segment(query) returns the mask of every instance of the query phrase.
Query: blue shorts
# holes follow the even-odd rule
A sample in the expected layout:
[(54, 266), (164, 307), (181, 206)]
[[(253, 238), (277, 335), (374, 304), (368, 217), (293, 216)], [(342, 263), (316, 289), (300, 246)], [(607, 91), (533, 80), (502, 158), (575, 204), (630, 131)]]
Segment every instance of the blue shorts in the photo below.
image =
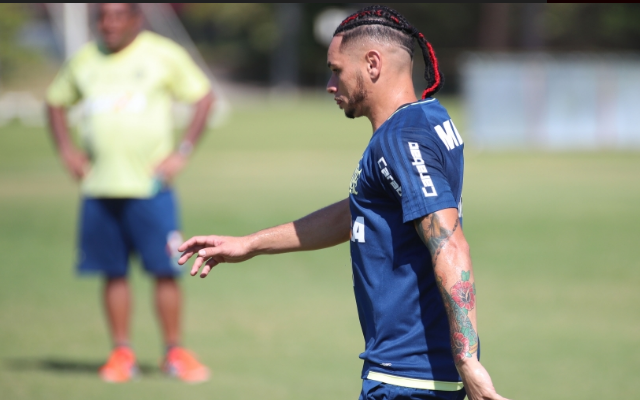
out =
[(458, 391), (439, 391), (423, 389), (418, 389), (403, 387), (367, 379), (364, 379), (359, 400), (431, 400), (435, 399), (446, 400), (463, 400), (467, 396), (464, 388)]
[(179, 255), (178, 248), (182, 242), (182, 237), (179, 231), (176, 201), (172, 190), (167, 189), (148, 199), (94, 198), (83, 198), (80, 220), (79, 239), (78, 272), (82, 274), (99, 273), (108, 278), (126, 277), (130, 256), (133, 252), (140, 257), (146, 271), (157, 277), (174, 277), (180, 274), (181, 268), (177, 262)]

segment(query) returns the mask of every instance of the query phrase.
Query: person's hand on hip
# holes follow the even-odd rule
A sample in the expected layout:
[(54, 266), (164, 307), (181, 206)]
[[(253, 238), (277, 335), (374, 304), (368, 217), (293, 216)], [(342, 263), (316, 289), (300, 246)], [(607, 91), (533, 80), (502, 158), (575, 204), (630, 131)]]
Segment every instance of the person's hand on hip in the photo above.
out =
[(72, 147), (68, 147), (60, 152), (61, 157), (64, 164), (66, 168), (69, 172), (76, 180), (80, 180), (86, 176), (90, 169), (90, 163), (85, 153), (76, 149)]
[(166, 158), (156, 167), (155, 172), (157, 176), (161, 176), (164, 182), (167, 183), (171, 182), (180, 171), (186, 166), (187, 160), (186, 156), (178, 152), (174, 152)]

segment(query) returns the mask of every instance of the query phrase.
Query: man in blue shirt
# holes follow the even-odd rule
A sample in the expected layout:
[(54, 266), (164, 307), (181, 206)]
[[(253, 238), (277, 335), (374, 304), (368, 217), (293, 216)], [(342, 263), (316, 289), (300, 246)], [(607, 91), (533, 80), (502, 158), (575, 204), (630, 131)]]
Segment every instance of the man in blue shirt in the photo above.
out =
[[(433, 96), (444, 83), (433, 50), (425, 38), (398, 13), (386, 7), (371, 6), (346, 18), (337, 29), (328, 51), (328, 65), (332, 72), (327, 88), (348, 118), (365, 116), (372, 122), (373, 136), (351, 178), (348, 198), (293, 222), (242, 237), (204, 236), (191, 238), (179, 248), (184, 253), (179, 262), (184, 264), (191, 256), (197, 255), (190, 274), (195, 275), (202, 266), (201, 277), (205, 277), (220, 262), (240, 262), (257, 255), (325, 248), (350, 240), (356, 301), (365, 341), (362, 393), (360, 399), (463, 399), (466, 393), (470, 399), (504, 399), (495, 392), (490, 377), (478, 360), (479, 344), (476, 325), (475, 286), (468, 245), (462, 231), (463, 141), (446, 111)], [(425, 74), (428, 86), (419, 102), (415, 96), (411, 73), (414, 38), (418, 41), (427, 67)]]

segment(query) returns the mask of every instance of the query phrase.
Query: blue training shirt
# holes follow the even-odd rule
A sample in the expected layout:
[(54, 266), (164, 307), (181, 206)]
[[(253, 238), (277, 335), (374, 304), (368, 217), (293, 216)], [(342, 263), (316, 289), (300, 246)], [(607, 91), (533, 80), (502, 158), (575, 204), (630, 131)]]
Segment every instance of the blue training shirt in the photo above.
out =
[(454, 364), (449, 338), (450, 332), (445, 308), (436, 284), (430, 253), (419, 237), (412, 221), (442, 209), (457, 208), (461, 219), (461, 195), (463, 179), (463, 141), (444, 107), (433, 97), (401, 107), (374, 133), (351, 179), (349, 200), (352, 221), (351, 252), (355, 296), (361, 325), (365, 340), (365, 350), (360, 356), (364, 361), (362, 377), (373, 371), (409, 378), (455, 382), (461, 381)]

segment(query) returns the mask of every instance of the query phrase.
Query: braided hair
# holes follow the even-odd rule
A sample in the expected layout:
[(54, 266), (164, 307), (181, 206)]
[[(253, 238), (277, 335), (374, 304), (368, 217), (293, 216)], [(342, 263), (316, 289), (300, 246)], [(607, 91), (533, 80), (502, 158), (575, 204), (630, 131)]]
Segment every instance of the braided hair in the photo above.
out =
[(427, 88), (423, 91), (422, 100), (440, 91), (444, 83), (444, 76), (439, 70), (437, 58), (431, 45), (421, 33), (396, 11), (385, 6), (374, 5), (364, 8), (348, 17), (340, 24), (333, 35), (343, 34), (342, 45), (357, 38), (366, 37), (371, 37), (388, 41), (393, 41), (406, 50), (413, 58), (413, 39), (416, 39), (421, 49), (425, 65), (424, 77), (427, 82)]

